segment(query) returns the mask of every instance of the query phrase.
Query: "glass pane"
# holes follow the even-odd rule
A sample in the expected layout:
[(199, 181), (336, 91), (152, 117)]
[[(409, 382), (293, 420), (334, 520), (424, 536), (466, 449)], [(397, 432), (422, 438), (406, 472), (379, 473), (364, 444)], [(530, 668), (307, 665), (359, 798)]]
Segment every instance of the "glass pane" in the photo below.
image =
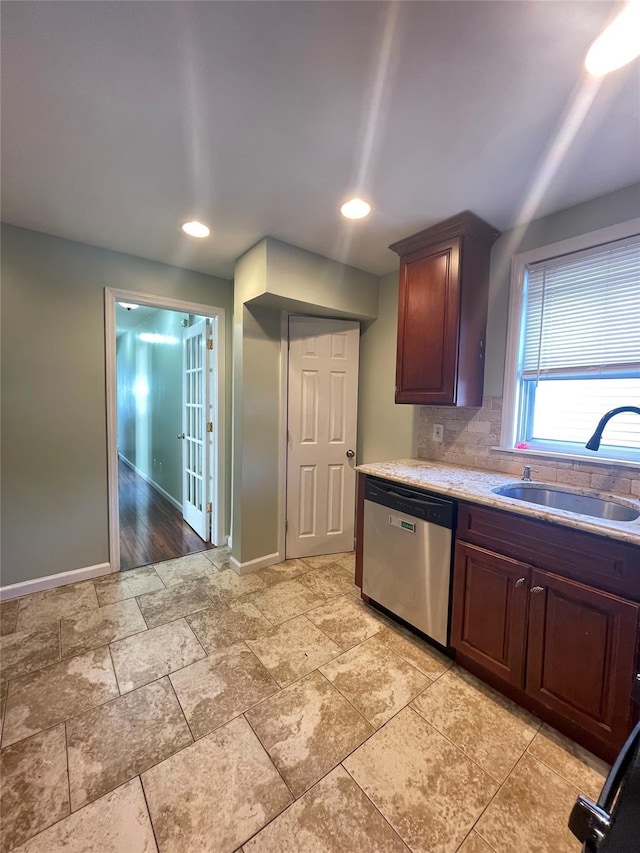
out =
[[(634, 378), (544, 379), (540, 380), (533, 394), (533, 407), (530, 432), (528, 436), (523, 431), (523, 438), (541, 441), (558, 441), (573, 442), (584, 445), (592, 435), (600, 419), (607, 411), (620, 406), (631, 406), (640, 407), (640, 376)], [(601, 448), (608, 446), (640, 450), (640, 417), (634, 413), (622, 413), (612, 418), (605, 428), (601, 443)]]

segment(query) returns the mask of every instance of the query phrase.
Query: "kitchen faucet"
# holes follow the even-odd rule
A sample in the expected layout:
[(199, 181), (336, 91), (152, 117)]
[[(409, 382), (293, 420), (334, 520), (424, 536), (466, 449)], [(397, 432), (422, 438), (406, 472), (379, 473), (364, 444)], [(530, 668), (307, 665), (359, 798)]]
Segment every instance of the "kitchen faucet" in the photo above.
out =
[(625, 412), (633, 412), (640, 415), (640, 408), (633, 406), (622, 406), (613, 409), (606, 413), (600, 420), (593, 434), (585, 446), (590, 450), (597, 451), (599, 448), (604, 428), (610, 419), (616, 415)]

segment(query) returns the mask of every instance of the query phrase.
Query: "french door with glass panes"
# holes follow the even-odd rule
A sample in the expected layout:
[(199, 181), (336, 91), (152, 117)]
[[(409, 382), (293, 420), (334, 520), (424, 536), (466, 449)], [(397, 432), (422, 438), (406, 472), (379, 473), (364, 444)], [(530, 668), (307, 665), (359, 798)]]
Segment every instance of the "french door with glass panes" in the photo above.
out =
[(208, 493), (209, 485), (208, 421), (209, 403), (209, 356), (210, 328), (205, 318), (184, 329), (183, 342), (183, 443), (183, 518), (203, 540), (210, 541), (211, 519), (211, 506)]

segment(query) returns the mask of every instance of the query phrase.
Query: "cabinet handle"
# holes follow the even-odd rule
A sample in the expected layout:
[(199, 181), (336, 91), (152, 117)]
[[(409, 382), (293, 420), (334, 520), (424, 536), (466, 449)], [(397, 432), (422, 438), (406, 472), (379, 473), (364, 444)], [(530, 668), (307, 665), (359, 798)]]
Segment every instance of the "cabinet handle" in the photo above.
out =
[(526, 579), (525, 577), (520, 577), (515, 583), (515, 587), (518, 588), (519, 588), (525, 583)]
[(533, 594), (537, 594), (544, 591), (544, 588), (540, 586), (535, 586), (529, 591)]

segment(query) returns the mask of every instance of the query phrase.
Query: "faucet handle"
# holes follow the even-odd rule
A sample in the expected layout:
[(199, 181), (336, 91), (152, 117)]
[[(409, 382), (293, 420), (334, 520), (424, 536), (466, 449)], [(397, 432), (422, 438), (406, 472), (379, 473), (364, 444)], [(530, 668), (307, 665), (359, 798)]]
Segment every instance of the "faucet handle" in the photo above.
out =
[(531, 481), (531, 466), (527, 465), (525, 465), (523, 471), (522, 480), (527, 482)]

